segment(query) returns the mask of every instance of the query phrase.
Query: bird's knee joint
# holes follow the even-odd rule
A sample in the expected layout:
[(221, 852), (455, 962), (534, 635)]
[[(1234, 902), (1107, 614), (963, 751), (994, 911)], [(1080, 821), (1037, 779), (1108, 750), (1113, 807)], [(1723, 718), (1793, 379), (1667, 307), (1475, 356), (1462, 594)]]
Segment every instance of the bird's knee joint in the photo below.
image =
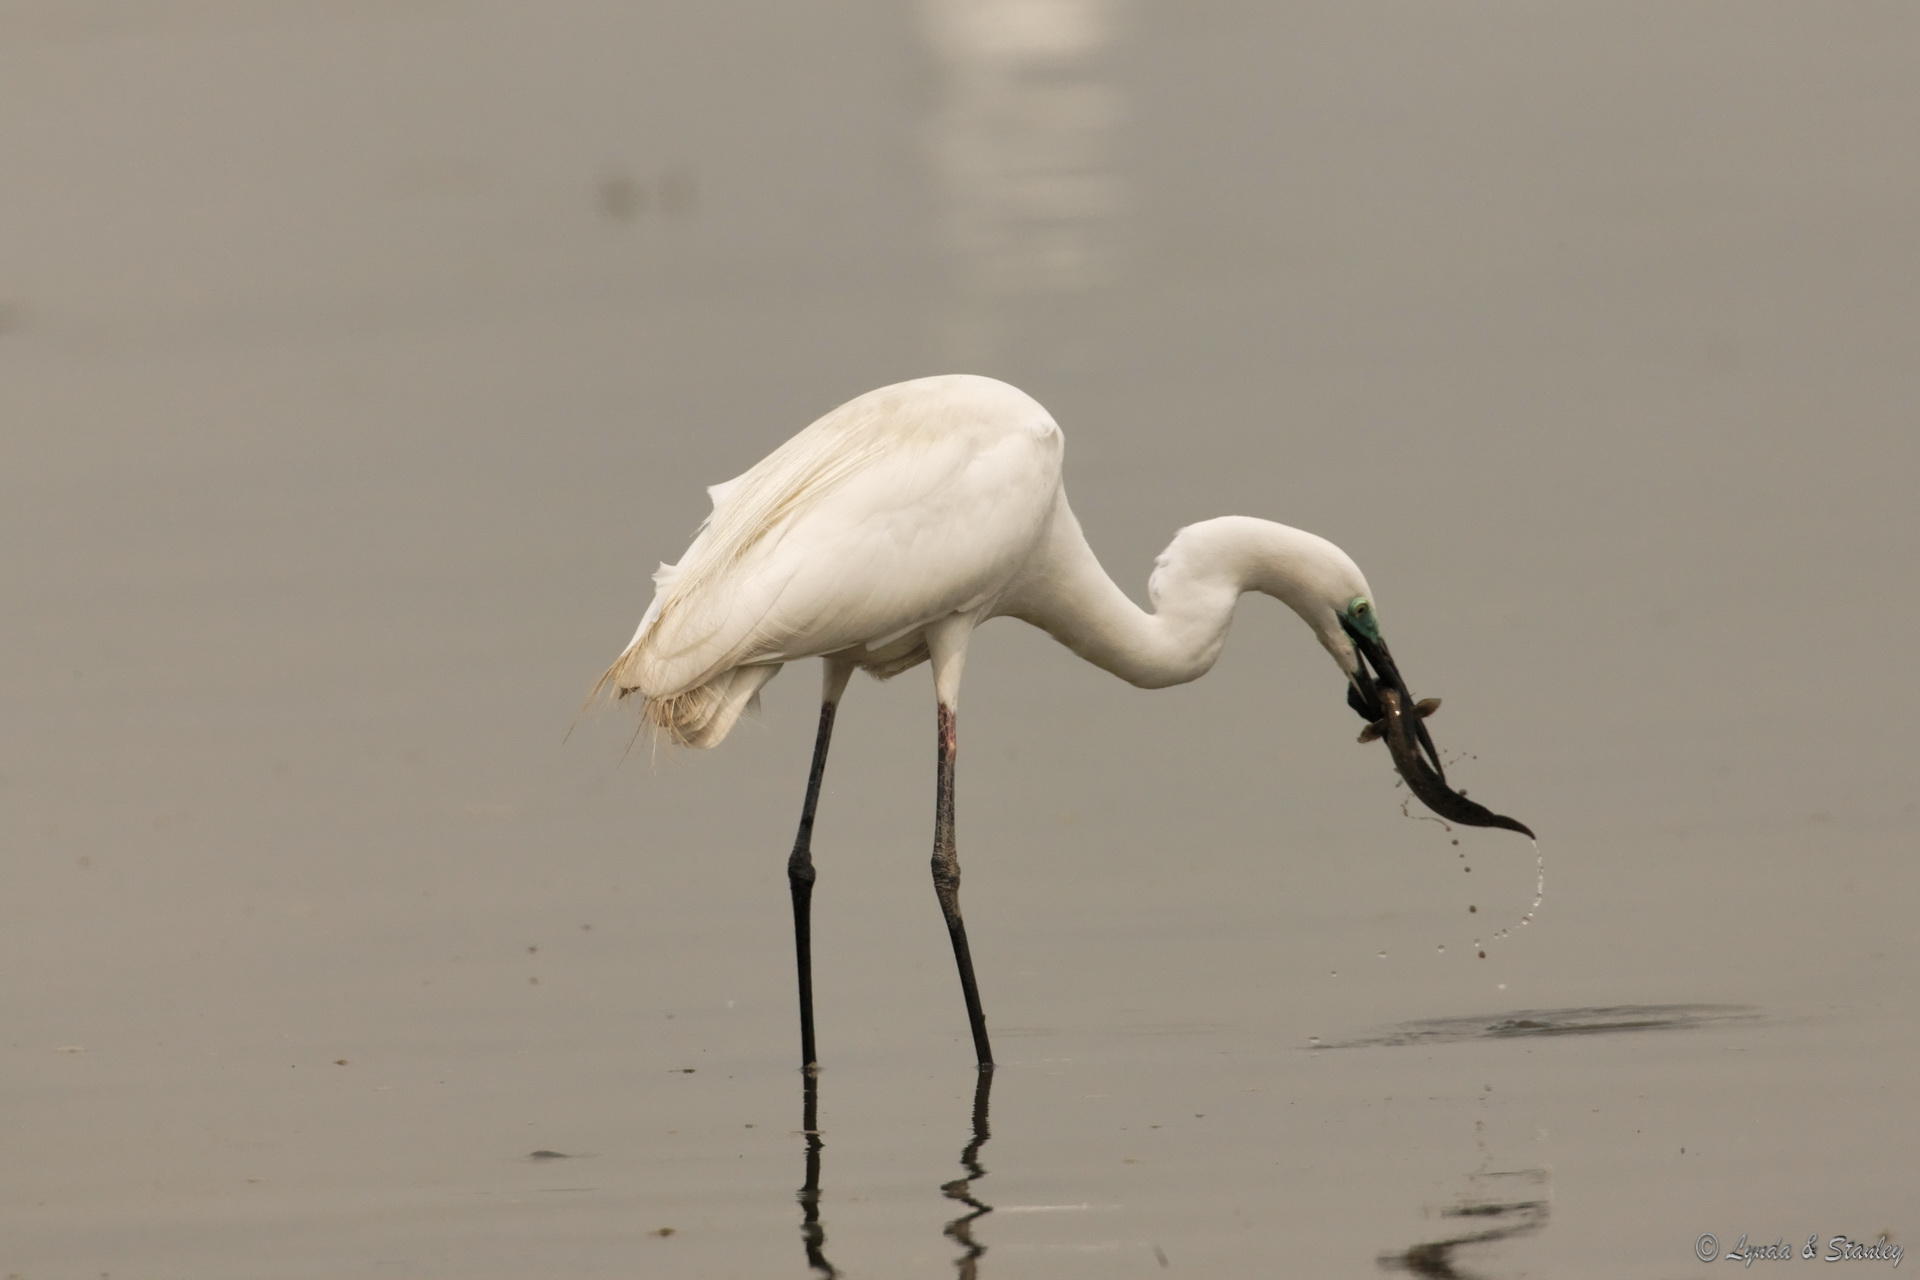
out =
[(787, 871), (791, 883), (798, 885), (810, 886), (816, 881), (816, 872), (809, 853), (805, 851), (796, 850), (789, 860)]

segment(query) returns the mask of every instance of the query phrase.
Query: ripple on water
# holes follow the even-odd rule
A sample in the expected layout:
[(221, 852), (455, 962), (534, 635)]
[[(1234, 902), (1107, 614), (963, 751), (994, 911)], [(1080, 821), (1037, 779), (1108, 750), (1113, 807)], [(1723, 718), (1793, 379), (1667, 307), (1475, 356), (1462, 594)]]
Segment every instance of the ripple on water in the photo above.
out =
[(1596, 1006), (1543, 1010), (1533, 1009), (1508, 1012), (1408, 1021), (1348, 1039), (1322, 1041), (1312, 1047), (1328, 1049), (1422, 1045), (1478, 1040), (1690, 1030), (1758, 1019), (1762, 1014), (1752, 1006), (1718, 1004)]

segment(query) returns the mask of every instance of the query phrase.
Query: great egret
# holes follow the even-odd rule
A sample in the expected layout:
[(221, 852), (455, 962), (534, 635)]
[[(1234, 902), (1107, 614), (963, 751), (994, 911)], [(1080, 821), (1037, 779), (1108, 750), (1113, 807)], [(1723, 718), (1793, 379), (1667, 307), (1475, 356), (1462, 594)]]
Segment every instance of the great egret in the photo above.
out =
[(992, 1055), (958, 896), (960, 873), (954, 838), (956, 715), (966, 648), (976, 626), (994, 616), (1013, 616), (1039, 627), (1083, 658), (1142, 688), (1170, 687), (1206, 674), (1220, 654), (1238, 597), (1254, 590), (1282, 600), (1304, 620), (1348, 680), (1348, 703), (1388, 735), (1399, 768), (1447, 794), (1437, 754), (1381, 634), (1371, 589), (1350, 556), (1321, 536), (1265, 520), (1230, 515), (1184, 527), (1157, 559), (1147, 587), (1154, 611), (1142, 611), (1106, 575), (1084, 537), (1061, 484), (1063, 434), (1039, 402), (1006, 383), (980, 376), (950, 374), (881, 387), (830, 411), (739, 477), (709, 489), (713, 509), (681, 559), (654, 574), (656, 592), (632, 639), (596, 687), (644, 697), (646, 718), (680, 744), (717, 746), (783, 663), (811, 657), (824, 659), (823, 697), (798, 832), (788, 863), (795, 929), (803, 1067), (817, 1066), (810, 962), (811, 834), (837, 706), (856, 667), (885, 678), (930, 660), (937, 703), (936, 805), (931, 875), (953, 948), (979, 1063), (990, 1067)]

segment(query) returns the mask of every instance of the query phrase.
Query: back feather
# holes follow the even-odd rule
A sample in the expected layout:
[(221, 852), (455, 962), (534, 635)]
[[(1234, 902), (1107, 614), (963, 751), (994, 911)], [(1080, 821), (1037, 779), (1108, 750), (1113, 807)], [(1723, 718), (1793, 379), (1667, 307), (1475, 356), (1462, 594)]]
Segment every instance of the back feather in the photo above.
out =
[[(796, 434), (742, 475), (707, 489), (713, 505), (678, 564), (662, 563), (653, 576), (655, 595), (632, 640), (595, 684), (593, 697), (611, 689), (617, 698), (639, 691), (647, 700), (646, 717), (679, 741), (712, 734), (710, 703), (726, 696), (718, 680), (688, 689), (661, 688), (658, 678), (662, 655), (652, 652), (651, 642), (673, 624), (698, 622), (682, 616), (707, 586), (724, 578), (754, 547), (898, 446), (898, 435), (872, 429), (894, 408), (892, 396), (870, 393), (831, 412)], [(676, 636), (676, 650), (700, 641), (704, 635)], [(725, 719), (728, 728), (745, 708), (745, 700)]]
[[(954, 572), (911, 581), (897, 600), (848, 565), (900, 545), (866, 532), (864, 512), (892, 518), (965, 475), (980, 487), (1002, 484), (1007, 476), (1032, 477), (1034, 493), (1049, 496), (1058, 479), (1059, 434), (1049, 415), (1022, 392), (992, 379), (953, 375), (879, 388), (834, 409), (785, 442), (743, 474), (708, 490), (713, 505), (678, 564), (662, 564), (654, 575), (655, 595), (628, 645), (595, 684), (594, 695), (641, 693), (645, 718), (679, 742), (697, 746), (717, 745), (782, 663), (797, 655), (790, 641), (804, 635), (834, 646), (864, 641), (877, 650), (892, 638), (861, 631), (863, 609), (898, 606), (900, 634), (967, 602), (1008, 549), (992, 540), (948, 539)], [(862, 494), (830, 519), (802, 520), (869, 471), (881, 476), (879, 490)], [(819, 545), (782, 559), (781, 542), (802, 524)], [(875, 664), (887, 675), (922, 659), (903, 650)], [(825, 641), (814, 627), (824, 623), (847, 632)], [(1028, 535), (1010, 528), (999, 542), (1020, 542)], [(784, 594), (799, 574), (809, 575), (790, 598)]]

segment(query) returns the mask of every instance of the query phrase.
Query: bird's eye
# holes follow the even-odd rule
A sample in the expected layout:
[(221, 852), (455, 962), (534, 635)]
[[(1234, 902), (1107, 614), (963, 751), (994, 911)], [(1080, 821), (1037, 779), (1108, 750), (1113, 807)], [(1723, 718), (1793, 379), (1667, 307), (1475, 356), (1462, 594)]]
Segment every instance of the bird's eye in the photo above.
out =
[(1357, 618), (1363, 618), (1371, 612), (1371, 603), (1366, 597), (1357, 597), (1350, 605), (1350, 613)]

